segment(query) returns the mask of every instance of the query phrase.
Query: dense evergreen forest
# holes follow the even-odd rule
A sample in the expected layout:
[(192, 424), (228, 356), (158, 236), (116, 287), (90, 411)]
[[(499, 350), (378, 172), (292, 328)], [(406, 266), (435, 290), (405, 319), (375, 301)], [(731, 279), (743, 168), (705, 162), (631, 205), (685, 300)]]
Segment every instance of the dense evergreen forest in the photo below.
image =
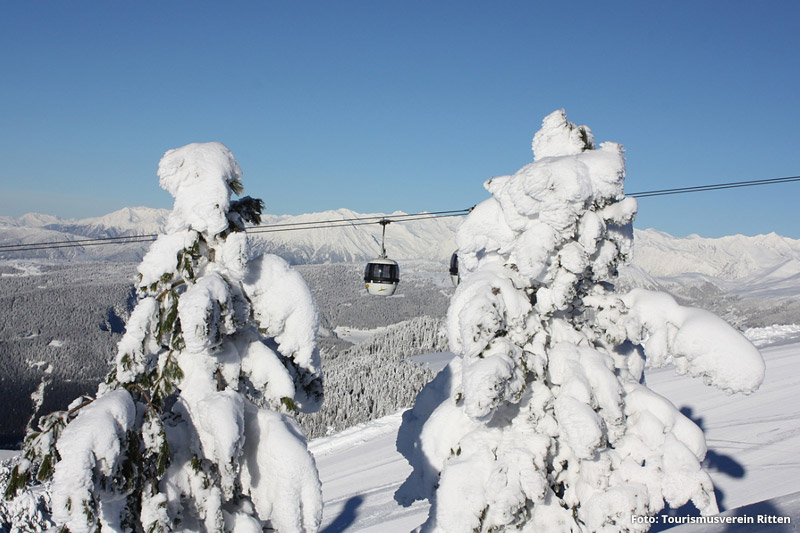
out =
[(310, 438), (317, 437), (336, 432), (356, 424), (391, 414), (401, 408), (411, 406), (419, 390), (433, 378), (434, 374), (427, 366), (411, 362), (408, 357), (425, 353), (446, 351), (448, 347), (441, 318), (422, 316), (397, 324), (359, 344), (340, 352), (323, 354), (323, 367), (325, 371), (325, 399), (321, 411), (308, 415), (299, 415), (298, 419)]
[(19, 440), (32, 409), (30, 395), (45, 378), (48, 382), (40, 414), (62, 408), (80, 394), (93, 393), (106, 374), (135, 296), (131, 283), (135, 266), (125, 263), (89, 263), (77, 265), (41, 265), (33, 272), (14, 271), (7, 267), (0, 278), (0, 403), (5, 406), (5, 415), (0, 420), (0, 445), (7, 446)]
[[(94, 263), (73, 264), (4, 264), (0, 273), (0, 404), (4, 405), (4, 416), (0, 417), (0, 448), (19, 444), (32, 409), (31, 395), (45, 379), (44, 403), (37, 414), (62, 409), (80, 394), (93, 394), (107, 372), (128, 315), (135, 301), (133, 286), (137, 263)], [(432, 377), (428, 369), (404, 360), (408, 355), (446, 348), (439, 331), (452, 288), (437, 286), (429, 278), (411, 273), (405, 276), (396, 295), (388, 298), (366, 296), (362, 279), (362, 265), (309, 265), (297, 267), (308, 282), (320, 307), (323, 330), (320, 345), (326, 377), (326, 401), (322, 411), (304, 419), (306, 430), (313, 436), (323, 434), (330, 428), (338, 429), (391, 412), (408, 405), (418, 389)], [(384, 332), (376, 340), (357, 347), (335, 336), (331, 331), (341, 325), (365, 330), (389, 325), (407, 322)]]

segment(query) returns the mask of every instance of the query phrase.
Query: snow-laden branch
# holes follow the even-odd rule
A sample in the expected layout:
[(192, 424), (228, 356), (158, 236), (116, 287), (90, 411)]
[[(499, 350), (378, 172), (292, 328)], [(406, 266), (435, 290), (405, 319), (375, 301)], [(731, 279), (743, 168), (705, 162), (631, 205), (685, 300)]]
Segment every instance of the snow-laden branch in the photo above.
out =
[(706, 383), (726, 391), (750, 393), (756, 390), (764, 380), (765, 364), (759, 352), (748, 339), (716, 315), (703, 309), (681, 306), (668, 294), (638, 289), (622, 296), (622, 300), (629, 309), (628, 337), (632, 342), (643, 346), (649, 364), (655, 367), (673, 364), (679, 373), (703, 378)]

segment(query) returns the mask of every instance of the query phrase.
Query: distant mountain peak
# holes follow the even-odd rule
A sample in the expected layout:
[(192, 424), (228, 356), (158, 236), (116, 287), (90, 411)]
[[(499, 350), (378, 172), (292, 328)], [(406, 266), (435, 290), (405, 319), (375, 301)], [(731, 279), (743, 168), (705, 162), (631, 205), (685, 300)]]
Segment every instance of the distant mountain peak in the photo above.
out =
[(160, 209), (140, 206), (138, 207), (126, 207), (102, 216), (82, 219), (75, 222), (76, 225), (99, 226), (110, 228), (132, 230), (136, 229), (141, 230), (140, 233), (154, 233), (159, 231), (166, 221), (170, 211), (166, 209)]
[(15, 225), (21, 226), (38, 227), (43, 227), (49, 224), (63, 222), (63, 220), (51, 215), (36, 213), (27, 213), (15, 219), (14, 218)]

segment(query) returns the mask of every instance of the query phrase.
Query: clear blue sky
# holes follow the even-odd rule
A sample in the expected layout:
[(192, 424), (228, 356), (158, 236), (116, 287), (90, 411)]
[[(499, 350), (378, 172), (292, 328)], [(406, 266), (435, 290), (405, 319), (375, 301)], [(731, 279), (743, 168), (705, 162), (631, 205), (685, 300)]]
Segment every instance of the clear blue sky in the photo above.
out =
[[(800, 122), (800, 1), (781, 1), (497, 1), (251, 1), (69, 1), (4, 2), (0, 8), (0, 122), (0, 216), (37, 212), (77, 218), (101, 215), (126, 206), (171, 207), (171, 197), (157, 186), (156, 165), (165, 150), (198, 141), (220, 141), (230, 147), (243, 169), (246, 193), (265, 199), (269, 213), (294, 214), (346, 207), (360, 212), (427, 211), (466, 208), (488, 197), (481, 184), (489, 177), (510, 173), (531, 161), (530, 140), (546, 114), (562, 107), (575, 123), (589, 125), (598, 141), (620, 141), (627, 149), (627, 192), (800, 175), (797, 129)], [(654, 227), (678, 236), (777, 233), (800, 239), (800, 183), (640, 200), (639, 228)]]

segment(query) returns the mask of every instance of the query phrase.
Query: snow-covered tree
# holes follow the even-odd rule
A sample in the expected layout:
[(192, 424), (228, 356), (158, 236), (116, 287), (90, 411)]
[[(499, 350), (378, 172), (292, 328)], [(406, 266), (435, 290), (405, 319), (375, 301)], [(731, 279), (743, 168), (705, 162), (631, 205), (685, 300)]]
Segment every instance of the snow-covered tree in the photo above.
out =
[(166, 152), (158, 167), (160, 185), (176, 199), (164, 233), (153, 243), (138, 269), (138, 301), (119, 344), (114, 367), (94, 398), (79, 398), (65, 411), (46, 415), (26, 438), (24, 459), (13, 469), (6, 496), (15, 498), (32, 476), (49, 483), (53, 521), (74, 533), (94, 531), (263, 531), (298, 532), (317, 531), (321, 517), (321, 488), (314, 460), (308, 451), (304, 435), (291, 416), (296, 412), (314, 412), (322, 402), (322, 376), (316, 338), (319, 318), (317, 308), (303, 279), (277, 256), (250, 257), (244, 224), (259, 222), (263, 202), (246, 196), (232, 202), (231, 195), (242, 191), (241, 171), (231, 152), (220, 143), (196, 143)]
[(432, 507), (422, 532), (483, 532), (507, 530), (562, 532), (648, 530), (649, 524), (631, 519), (655, 514), (667, 504), (675, 508), (690, 501), (704, 514), (718, 512), (711, 480), (700, 464), (707, 450), (703, 432), (666, 399), (646, 387), (645, 368), (673, 364), (679, 373), (699, 377), (729, 392), (752, 392), (763, 380), (764, 364), (759, 352), (735, 330), (710, 312), (679, 306), (669, 295), (640, 290), (618, 295), (613, 287), (617, 266), (629, 259), (632, 251), (632, 221), (638, 208), (635, 200), (623, 194), (624, 160), (622, 146), (609, 142), (596, 146), (589, 128), (569, 123), (563, 110), (548, 115), (533, 140), (534, 161), (511, 176), (492, 178), (484, 185), (493, 196), (475, 207), (456, 235), (462, 280), (453, 298), (447, 317), (450, 348), (459, 356), (418, 395), (414, 409), (405, 414), (397, 445), (415, 469), (395, 496), (402, 504), (428, 497)]

